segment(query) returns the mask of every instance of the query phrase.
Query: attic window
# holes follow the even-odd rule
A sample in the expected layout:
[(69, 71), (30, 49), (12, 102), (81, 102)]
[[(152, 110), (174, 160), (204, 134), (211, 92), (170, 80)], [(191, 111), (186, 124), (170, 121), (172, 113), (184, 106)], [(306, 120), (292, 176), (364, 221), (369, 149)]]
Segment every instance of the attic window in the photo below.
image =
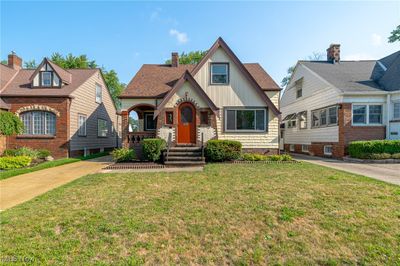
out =
[(229, 67), (228, 63), (212, 63), (211, 66), (211, 84), (228, 84), (229, 82)]
[(44, 87), (51, 87), (52, 85), (52, 72), (50, 71), (45, 71), (41, 72), (41, 85)]

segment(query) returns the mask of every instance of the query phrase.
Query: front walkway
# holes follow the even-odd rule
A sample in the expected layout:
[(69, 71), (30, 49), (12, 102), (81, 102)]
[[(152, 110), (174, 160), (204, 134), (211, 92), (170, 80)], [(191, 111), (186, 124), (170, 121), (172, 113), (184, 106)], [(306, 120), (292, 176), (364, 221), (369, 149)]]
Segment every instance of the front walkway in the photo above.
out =
[(111, 156), (100, 157), (100, 158), (63, 165), (17, 176), (0, 181), (0, 210), (4, 210), (29, 200), (50, 190), (70, 182), (85, 175), (94, 173), (99, 171), (111, 162)]
[(362, 175), (393, 184), (400, 185), (400, 164), (377, 164), (355, 163), (351, 163), (333, 159), (311, 156), (296, 154), (292, 154), (295, 159), (312, 163), (345, 171), (356, 174)]

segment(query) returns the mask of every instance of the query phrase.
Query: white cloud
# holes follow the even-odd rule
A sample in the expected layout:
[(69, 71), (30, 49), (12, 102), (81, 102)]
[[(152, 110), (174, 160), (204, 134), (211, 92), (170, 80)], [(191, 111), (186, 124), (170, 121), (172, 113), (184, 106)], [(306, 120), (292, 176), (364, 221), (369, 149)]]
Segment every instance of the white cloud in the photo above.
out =
[(188, 42), (189, 40), (186, 33), (182, 32), (177, 31), (179, 30), (174, 29), (170, 29), (169, 33), (171, 37), (172, 36), (175, 37), (177, 40), (179, 44), (184, 44)]
[(358, 54), (353, 54), (345, 55), (340, 59), (345, 60), (350, 60), (354, 61), (365, 60), (374, 60), (375, 58), (369, 54), (357, 53)]
[(372, 45), (375, 46), (381, 46), (383, 42), (382, 41), (382, 36), (378, 34), (374, 33), (371, 35)]
[(161, 8), (157, 8), (157, 9), (153, 11), (150, 15), (150, 20), (153, 21), (158, 20), (160, 18), (160, 14), (162, 10)]

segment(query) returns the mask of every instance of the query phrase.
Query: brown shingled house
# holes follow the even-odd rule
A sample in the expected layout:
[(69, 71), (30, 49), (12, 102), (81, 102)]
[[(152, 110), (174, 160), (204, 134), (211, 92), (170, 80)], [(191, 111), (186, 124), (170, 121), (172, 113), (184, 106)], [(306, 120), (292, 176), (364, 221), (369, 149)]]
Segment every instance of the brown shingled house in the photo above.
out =
[(110, 150), (118, 146), (118, 118), (116, 108), (105, 83), (100, 69), (70, 69), (66, 70), (58, 66), (46, 58), (41, 63), (36, 69), (22, 69), (22, 59), (14, 54), (9, 54), (7, 65), (0, 64), (0, 105), (2, 109), (6, 109), (20, 117), (24, 124), (24, 133), (20, 135), (7, 137), (6, 148), (30, 147), (36, 149), (49, 149), (55, 158), (68, 157), (93, 153), (105, 150)]
[[(171, 148), (171, 153), (168, 157), (167, 164), (202, 164), (202, 159), (198, 156), (201, 147), (210, 139), (222, 139), (237, 140), (241, 142), (244, 150), (271, 154), (278, 153), (279, 111), (279, 102), (280, 88), (258, 63), (243, 64), (226, 44), (222, 38), (218, 38), (201, 61), (195, 65), (179, 65), (178, 53), (172, 53), (171, 64), (144, 64), (130, 82), (120, 97), (122, 104), (122, 142), (124, 147), (140, 147), (141, 139), (158, 137), (165, 139)], [(130, 112), (137, 112), (138, 125), (133, 129), (129, 122)]]

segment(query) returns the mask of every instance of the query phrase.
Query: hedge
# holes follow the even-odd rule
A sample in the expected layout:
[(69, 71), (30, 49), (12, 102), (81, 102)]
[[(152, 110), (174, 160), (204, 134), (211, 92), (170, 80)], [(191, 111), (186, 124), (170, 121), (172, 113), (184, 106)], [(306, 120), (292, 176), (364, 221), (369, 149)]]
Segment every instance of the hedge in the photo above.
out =
[(147, 160), (155, 162), (156, 161), (160, 160), (162, 152), (166, 147), (166, 141), (163, 139), (156, 138), (154, 139), (144, 139), (142, 145), (142, 149), (144, 158)]
[(241, 159), (245, 161), (291, 161), (293, 160), (291, 156), (287, 154), (277, 155), (265, 155), (254, 153), (244, 153), (243, 155), (242, 153)]
[(362, 159), (371, 157), (371, 154), (391, 154), (400, 153), (400, 140), (373, 140), (371, 141), (354, 141), (349, 144), (348, 151), (351, 157), (356, 158), (362, 158)]
[(26, 156), (17, 156), (13, 157), (0, 157), (0, 169), (4, 170), (8, 170), (13, 169), (25, 167), (29, 165), (30, 165), (32, 159), (30, 157)]
[(212, 161), (217, 162), (235, 160), (240, 158), (241, 154), (242, 145), (239, 141), (225, 140), (209, 140), (207, 143), (205, 150), (205, 156), (207, 160), (208, 161)]

